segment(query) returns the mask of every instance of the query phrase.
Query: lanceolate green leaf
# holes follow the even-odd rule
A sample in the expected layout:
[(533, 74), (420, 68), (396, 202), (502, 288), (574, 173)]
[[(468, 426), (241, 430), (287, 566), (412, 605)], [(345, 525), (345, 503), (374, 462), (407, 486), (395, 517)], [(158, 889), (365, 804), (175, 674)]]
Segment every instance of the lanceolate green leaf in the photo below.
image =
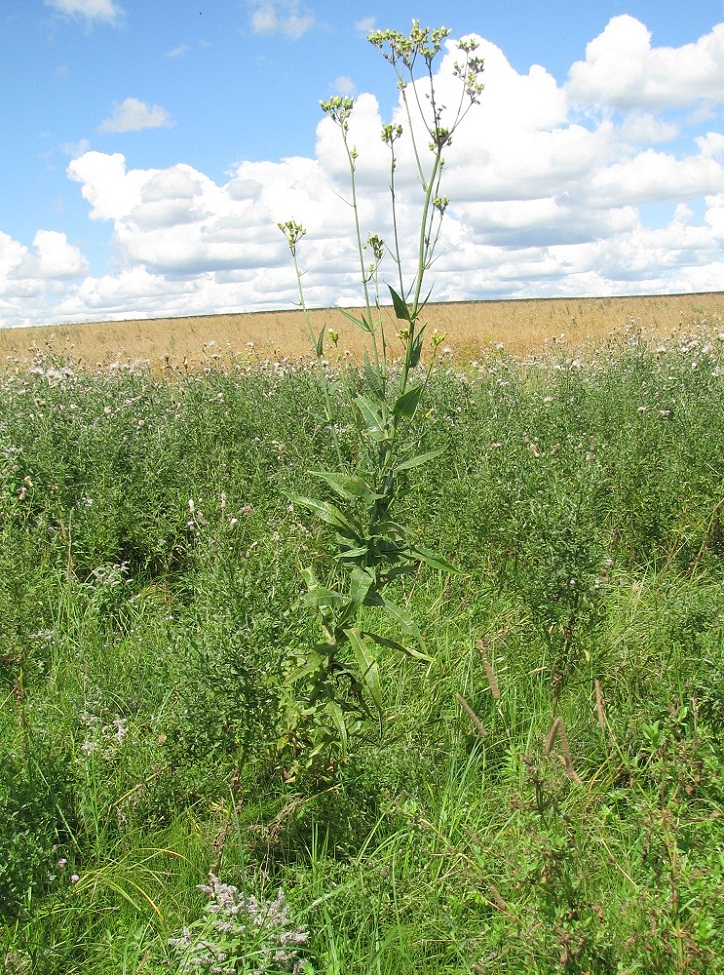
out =
[(362, 395), (358, 395), (355, 399), (355, 403), (362, 417), (368, 433), (373, 440), (380, 442), (387, 440), (390, 434), (381, 412), (371, 401)]
[(315, 349), (317, 356), (321, 358), (323, 354), (324, 339), (325, 330), (323, 326), (320, 331), (319, 335), (316, 341)]
[(416, 368), (419, 363), (421, 356), (424, 331), (425, 331), (425, 326), (423, 326), (415, 336), (411, 348), (409, 362), (410, 369)]
[(347, 500), (365, 499), (370, 501), (383, 496), (373, 491), (365, 479), (358, 475), (352, 476), (333, 472), (311, 471), (312, 475), (323, 480), (341, 497)]
[(397, 319), (411, 323), (412, 323), (412, 320), (409, 309), (405, 301), (392, 287), (388, 285)]
[(326, 523), (331, 525), (343, 534), (355, 538), (359, 538), (359, 528), (355, 525), (332, 503), (315, 499), (300, 497), (296, 497), (292, 500), (305, 507)]
[(383, 710), (382, 697), (382, 692), (377, 661), (372, 649), (367, 643), (362, 633), (356, 628), (348, 628), (345, 633), (354, 652), (359, 674), (360, 681), (369, 695), (381, 719)]
[(459, 570), (449, 562), (445, 558), (430, 550), (422, 547), (416, 547), (411, 550), (411, 555), (434, 569), (453, 574), (457, 574)]
[(417, 625), (412, 618), (406, 611), (390, 600), (384, 594), (380, 594), (384, 608), (388, 615), (393, 619), (416, 641), (422, 652), (419, 655), (408, 650), (411, 656), (416, 656), (420, 659), (431, 660), (428, 654), (426, 645)]
[(344, 561), (351, 561), (356, 562), (367, 555), (369, 548), (367, 544), (351, 548), (343, 548), (335, 557), (336, 559)]
[(318, 585), (306, 592), (302, 598), (304, 603), (317, 607), (340, 607), (344, 605), (348, 602), (348, 598), (338, 591)]
[(342, 755), (347, 755), (348, 743), (348, 732), (343, 711), (339, 704), (333, 700), (329, 700), (326, 705), (325, 708), (337, 732), (341, 746)]
[(365, 380), (367, 387), (377, 400), (383, 402), (385, 397), (385, 389), (384, 378), (379, 368), (374, 365), (370, 360), (366, 348), (364, 354), (363, 364)]
[(412, 418), (416, 411), (424, 388), (422, 384), (417, 384), (409, 389), (399, 397), (395, 403), (393, 410), (394, 417), (398, 417)]
[(364, 316), (358, 317), (351, 314), (344, 309), (338, 308), (337, 310), (347, 319), (361, 329), (370, 334), (375, 331), (375, 327), (373, 323), (367, 320)]
[(288, 683), (295, 683), (314, 673), (319, 668), (322, 661), (321, 655), (312, 652), (306, 660), (287, 675), (286, 679)]
[(437, 448), (408, 459), (396, 465), (394, 469), (395, 473), (411, 469), (426, 463), (438, 457), (443, 453), (445, 448)]
[(364, 631), (364, 635), (380, 646), (400, 652), (412, 658), (429, 664), (433, 662), (433, 658), (428, 655), (414, 649), (406, 646), (397, 641), (382, 636), (373, 632)]
[(350, 596), (352, 601), (356, 606), (361, 607), (364, 603), (371, 588), (375, 582), (374, 574), (368, 570), (357, 565), (352, 571), (351, 575)]

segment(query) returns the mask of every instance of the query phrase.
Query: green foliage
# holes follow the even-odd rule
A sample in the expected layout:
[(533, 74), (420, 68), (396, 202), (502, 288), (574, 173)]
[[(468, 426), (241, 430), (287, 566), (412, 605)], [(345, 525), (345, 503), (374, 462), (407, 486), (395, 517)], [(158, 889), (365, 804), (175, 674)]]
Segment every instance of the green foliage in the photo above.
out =
[[(353, 675), (366, 672), (370, 688), (332, 671), (350, 705), (339, 725), (357, 737), (340, 762), (340, 735), (309, 672), (287, 681), (294, 669), (323, 663), (318, 614), (309, 612), (304, 569), (345, 599), (352, 591), (335, 525), (315, 518), (293, 496), (326, 502), (325, 515), (363, 520), (366, 502), (353, 457), (362, 442), (354, 396), (366, 396), (358, 374), (339, 374), (355, 395), (333, 394), (344, 476), (325, 413), (328, 385), (317, 369), (281, 362), (165, 383), (133, 375), (13, 376), (0, 379), (0, 467), (5, 486), (0, 513), (0, 646), (3, 897), (0, 956), (9, 970), (100, 975), (166, 971), (180, 960), (167, 943), (204, 914), (197, 887), (212, 870), (248, 893), (285, 891), (308, 938), (303, 958), (317, 972), (508, 972), (721, 971), (724, 770), (721, 497), (718, 452), (724, 412), (720, 340), (701, 331), (655, 355), (633, 337), (582, 362), (521, 363), (493, 353), (474, 369), (433, 367), (415, 423), (422, 440), (412, 458), (437, 450), (431, 462), (402, 470), (396, 520), (462, 571), (401, 574), (381, 591), (405, 617), (363, 602), (367, 578), (354, 574), (361, 607), (339, 660)], [(282, 726), (315, 774), (290, 784), (276, 746)], [(130, 441), (125, 459), (105, 429), (109, 405)], [(381, 575), (396, 568), (379, 548), (363, 568)], [(125, 479), (124, 514), (120, 519), (109, 473)], [(424, 652), (405, 620), (417, 625), (434, 667), (400, 651)], [(52, 427), (72, 402), (80, 416), (65, 433)], [(148, 406), (140, 429), (132, 414), (141, 388)], [(353, 643), (356, 629), (391, 643)], [(485, 738), (455, 696), (460, 695), (486, 732)], [(363, 654), (371, 644), (380, 658), (376, 670)], [(695, 370), (688, 346), (699, 341)], [(498, 685), (495, 697), (482, 653)]]
[(53, 873), (57, 871), (55, 854), (64, 825), (58, 814), (57, 798), (54, 794), (54, 782), (45, 775), (37, 754), (32, 756), (9, 752), (0, 751), (0, 871), (0, 922), (8, 922), (38, 895), (48, 888)]

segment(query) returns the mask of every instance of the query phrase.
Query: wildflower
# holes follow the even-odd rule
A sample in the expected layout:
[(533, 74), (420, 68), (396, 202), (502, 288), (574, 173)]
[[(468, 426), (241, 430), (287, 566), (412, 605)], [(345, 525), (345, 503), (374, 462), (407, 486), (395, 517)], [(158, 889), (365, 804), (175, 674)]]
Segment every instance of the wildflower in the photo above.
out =
[(307, 943), (308, 935), (304, 929), (298, 928), (291, 921), (289, 909), (284, 893), (281, 889), (273, 901), (241, 893), (236, 887), (223, 882), (211, 872), (208, 882), (197, 887), (210, 898), (202, 917), (183, 928), (181, 936), (169, 940), (168, 945), (181, 955), (180, 969), (216, 972), (235, 972), (239, 962), (254, 962), (254, 971), (261, 975), (272, 970), (301, 971), (302, 961), (299, 957), (299, 949)]

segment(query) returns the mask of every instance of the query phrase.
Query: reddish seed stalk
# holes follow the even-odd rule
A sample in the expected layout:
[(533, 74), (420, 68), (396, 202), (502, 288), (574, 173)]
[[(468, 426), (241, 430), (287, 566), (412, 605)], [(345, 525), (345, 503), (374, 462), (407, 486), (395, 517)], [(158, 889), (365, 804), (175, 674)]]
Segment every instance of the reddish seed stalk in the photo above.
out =
[(485, 643), (482, 639), (478, 641), (478, 649), (482, 659), (493, 698), (495, 701), (499, 701), (501, 696), (500, 689), (495, 674), (487, 656), (487, 648)]
[(468, 716), (476, 729), (482, 738), (486, 738), (488, 736), (488, 732), (484, 725), (477, 715), (462, 695), (456, 693), (456, 699), (458, 703)]

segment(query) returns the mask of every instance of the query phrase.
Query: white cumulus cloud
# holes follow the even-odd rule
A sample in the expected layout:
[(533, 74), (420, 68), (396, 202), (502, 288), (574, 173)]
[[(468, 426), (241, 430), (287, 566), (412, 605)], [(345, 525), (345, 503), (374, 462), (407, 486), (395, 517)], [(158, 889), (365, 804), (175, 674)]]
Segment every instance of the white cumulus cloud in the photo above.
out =
[(0, 233), (0, 289), (3, 281), (28, 282), (34, 279), (42, 280), (74, 278), (88, 273), (89, 266), (80, 249), (69, 243), (65, 234), (57, 231), (37, 230), (33, 240), (33, 252), (5, 234)]
[(102, 21), (113, 25), (117, 22), (123, 9), (113, 0), (43, 0), (47, 5), (66, 15), (85, 19), (90, 22), (95, 21)]
[(621, 109), (642, 108), (656, 108), (721, 102), (724, 97), (724, 23), (716, 24), (711, 31), (694, 42), (676, 48), (651, 46), (651, 34), (644, 24), (629, 15), (620, 15), (612, 19), (602, 33), (587, 45), (585, 60), (574, 63), (569, 72), (568, 92), (572, 99), (589, 104), (614, 106)]
[(376, 16), (367, 16), (355, 22), (355, 29), (365, 34), (367, 34), (375, 28), (376, 20)]
[(260, 269), (282, 263), (284, 256), (284, 243), (267, 203), (269, 187), (254, 179), (233, 179), (223, 187), (185, 163), (162, 170), (127, 170), (125, 156), (90, 152), (69, 164), (69, 175), (82, 184), (82, 194), (92, 205), (91, 215), (98, 219), (112, 221), (115, 250), (122, 267), (140, 265), (159, 274), (203, 274), (207, 272), (252, 267)]
[(98, 220), (116, 220), (121, 219), (139, 202), (141, 186), (149, 179), (149, 171), (138, 171), (126, 172), (125, 157), (118, 152), (111, 155), (95, 151), (89, 151), (71, 162), (67, 169), (68, 176), (73, 180), (82, 184), (82, 195), (91, 205), (90, 218)]
[(65, 234), (57, 231), (37, 230), (33, 242), (36, 253), (37, 269), (37, 276), (44, 279), (73, 278), (86, 274), (89, 269), (89, 265), (79, 248), (69, 243)]
[(251, 19), (251, 25), (254, 32), (266, 35), (274, 35), (278, 34), (296, 39), (304, 35), (315, 23), (314, 14), (302, 8), (298, 0), (257, 0), (252, 4)]
[(102, 121), (97, 130), (101, 133), (118, 133), (141, 130), (148, 128), (170, 127), (174, 123), (167, 111), (158, 105), (149, 105), (142, 101), (133, 97), (129, 97), (120, 103), (114, 103), (111, 117)]

